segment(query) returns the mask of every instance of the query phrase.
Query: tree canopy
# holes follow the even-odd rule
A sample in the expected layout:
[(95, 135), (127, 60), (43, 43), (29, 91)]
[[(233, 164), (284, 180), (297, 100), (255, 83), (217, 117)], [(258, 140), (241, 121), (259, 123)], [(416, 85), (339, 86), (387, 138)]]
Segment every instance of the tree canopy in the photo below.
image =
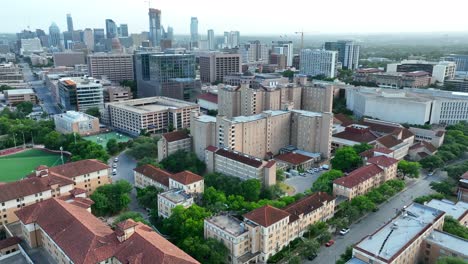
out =
[(195, 153), (191, 152), (187, 152), (182, 150), (178, 150), (173, 154), (161, 161), (161, 165), (167, 170), (173, 173), (177, 173), (182, 171), (187, 170), (199, 175), (203, 174), (206, 168), (205, 163), (199, 160)]
[(97, 118), (101, 118), (101, 114), (99, 108), (97, 107), (90, 107), (92, 108), (88, 108), (85, 112), (87, 114), (93, 116)]
[(94, 202), (94, 203), (91, 207), (93, 214), (97, 216), (107, 216), (114, 215), (118, 213), (127, 208), (130, 202), (130, 194), (132, 187), (127, 181), (121, 180), (114, 183), (101, 186), (96, 189), (90, 197)]
[(402, 173), (405, 176), (407, 176), (411, 178), (418, 178), (420, 173), (421, 165), (417, 162), (412, 162), (404, 160), (401, 160), (398, 164), (398, 171)]
[(460, 224), (459, 221), (450, 216), (446, 216), (445, 219), (443, 227), (443, 231), (465, 239), (468, 239), (468, 228)]
[(362, 165), (362, 159), (358, 154), (354, 148), (346, 146), (347, 147), (343, 147), (336, 150), (334, 158), (331, 160), (332, 168), (334, 169), (348, 172), (353, 170), (357, 168), (361, 165)]
[(317, 180), (313, 183), (312, 187), (312, 191), (321, 192), (326, 192), (330, 194), (332, 194), (333, 190), (333, 181), (336, 179), (343, 177), (343, 173), (342, 171), (333, 169), (333, 170), (328, 171), (320, 175)]

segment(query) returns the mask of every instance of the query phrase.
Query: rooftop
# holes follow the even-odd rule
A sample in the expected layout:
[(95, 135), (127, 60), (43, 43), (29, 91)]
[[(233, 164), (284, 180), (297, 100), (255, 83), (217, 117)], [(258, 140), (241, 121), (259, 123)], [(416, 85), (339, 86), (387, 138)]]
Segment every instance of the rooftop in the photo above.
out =
[(73, 111), (67, 111), (66, 113), (58, 114), (53, 117), (58, 118), (60, 118), (68, 121), (69, 122), (77, 122), (86, 121), (94, 119), (98, 119), (97, 118), (81, 112)]
[(287, 212), (283, 210), (267, 205), (265, 206), (261, 207), (243, 215), (244, 217), (245, 218), (251, 221), (264, 227), (268, 227), (289, 216), (291, 215)]
[(216, 154), (232, 160), (234, 160), (247, 165), (258, 168), (262, 166), (263, 164), (262, 160), (250, 156), (239, 152), (233, 151), (226, 149), (221, 149), (223, 148), (216, 150)]
[(169, 187), (169, 178), (171, 177), (171, 173), (168, 172), (164, 170), (148, 164), (149, 165), (145, 165), (135, 168), (134, 171), (139, 173), (154, 180), (155, 181), (165, 186)]
[(302, 164), (312, 159), (311, 157), (296, 153), (294, 153), (290, 152), (290, 153), (281, 154), (273, 158), (276, 160), (278, 160), (286, 162), (291, 164), (298, 165)]
[(282, 209), (292, 215), (290, 217), (290, 222), (293, 222), (297, 220), (301, 214), (305, 215), (317, 209), (322, 207), (326, 203), (330, 202), (334, 200), (334, 198), (328, 194), (324, 192), (319, 192), (310, 195), (299, 200)]
[(434, 199), (425, 204), (425, 205), (438, 210), (445, 212), (447, 216), (451, 216), (456, 219), (459, 220), (463, 217), (468, 213), (468, 203), (461, 201), (454, 203), (448, 200), (440, 200)]
[(429, 236), (424, 239), (432, 244), (436, 244), (443, 248), (447, 248), (451, 251), (456, 253), (458, 257), (468, 258), (468, 240), (437, 230), (434, 230)]
[(191, 198), (191, 195), (187, 194), (184, 190), (173, 189), (159, 194), (161, 196), (167, 199), (176, 204), (182, 203)]
[(190, 137), (187, 131), (181, 130), (180, 131), (176, 131), (163, 134), (162, 133), (162, 137), (164, 137), (166, 141), (171, 142), (173, 142), (181, 140), (190, 138)]
[(14, 89), (10, 90), (5, 90), (5, 91), (8, 95), (9, 96), (25, 95), (30, 94), (35, 94), (34, 90), (32, 89)]
[(381, 155), (382, 156), (376, 156), (368, 159), (367, 162), (368, 163), (377, 165), (383, 167), (388, 167), (398, 163), (398, 160), (390, 157)]
[(333, 181), (334, 184), (340, 185), (348, 188), (352, 188), (384, 171), (380, 167), (374, 164), (370, 164), (359, 168), (353, 171), (348, 175), (344, 177), (339, 178)]
[(114, 102), (107, 104), (110, 106), (123, 109), (128, 111), (135, 112), (139, 114), (154, 113), (152, 112), (166, 111), (169, 109), (175, 109), (187, 107), (195, 107), (199, 105), (181, 100), (171, 98), (158, 96), (160, 97), (150, 97), (146, 98), (129, 100), (125, 101), (118, 102)]
[(203, 177), (189, 171), (184, 171), (177, 173), (170, 176), (170, 178), (182, 184), (186, 185), (201, 181), (203, 180)]
[(205, 219), (205, 221), (214, 225), (222, 229), (228, 233), (235, 237), (237, 237), (247, 232), (243, 224), (243, 222), (232, 216), (228, 215), (218, 215), (210, 218)]
[(53, 175), (64, 176), (62, 177), (70, 178), (102, 170), (110, 169), (108, 165), (103, 163), (100, 161), (93, 159), (86, 159), (88, 160), (83, 160), (72, 162), (57, 166), (49, 168), (49, 172)]
[(200, 122), (207, 123), (216, 123), (216, 117), (208, 115), (201, 115), (197, 117), (196, 120)]
[(199, 100), (203, 100), (211, 102), (217, 104), (218, 102), (218, 96), (214, 94), (208, 93), (204, 93), (202, 94), (201, 94), (197, 97)]
[(415, 203), (413, 203), (406, 208), (402, 214), (396, 217), (372, 234), (367, 236), (355, 245), (354, 249), (360, 251), (384, 261), (390, 261), (394, 259), (425, 231), (432, 226), (434, 222), (440, 219), (445, 213), (439, 210), (430, 207)]

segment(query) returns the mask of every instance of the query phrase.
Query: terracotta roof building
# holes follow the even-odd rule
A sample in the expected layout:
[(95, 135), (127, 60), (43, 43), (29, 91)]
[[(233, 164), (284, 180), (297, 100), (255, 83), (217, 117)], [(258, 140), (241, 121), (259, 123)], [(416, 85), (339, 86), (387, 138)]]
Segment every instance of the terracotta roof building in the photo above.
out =
[(218, 110), (218, 95), (210, 93), (202, 93), (204, 94), (200, 94), (197, 98), (197, 102), (200, 106), (202, 109), (211, 110)]
[(210, 146), (205, 149), (205, 162), (207, 165), (207, 172), (218, 172), (230, 176), (237, 177), (243, 180), (253, 179), (257, 179), (267, 186), (275, 185), (276, 181), (276, 162), (267, 161), (238, 152), (227, 149)]
[(41, 247), (49, 253), (51, 257), (59, 263), (93, 264), (102, 262), (137, 263), (198, 263), (197, 261), (159, 235), (146, 225), (129, 220), (118, 225), (115, 231), (93, 215), (87, 210), (59, 199), (49, 199), (49, 200), (28, 206), (16, 212), (21, 222), (23, 230), (28, 230), (25, 234), (27, 242), (32, 248)]
[(204, 226), (205, 238), (214, 238), (224, 243), (230, 251), (231, 263), (266, 263), (268, 259), (282, 249), (288, 246), (291, 241), (303, 235), (310, 225), (320, 221), (325, 221), (334, 216), (335, 198), (325, 193), (314, 193), (282, 209), (276, 208), (269, 205), (263, 206), (243, 215), (245, 221), (239, 221), (238, 219), (228, 215), (217, 215), (204, 220)]
[(282, 168), (283, 170), (290, 169), (298, 170), (299, 169), (305, 170), (311, 168), (314, 163), (314, 162), (319, 161), (320, 157), (315, 158), (304, 155), (299, 153), (289, 152), (290, 153), (286, 153), (275, 156), (274, 158), (277, 162), (278, 163), (278, 167)]
[(424, 141), (421, 141), (414, 144), (414, 145), (409, 148), (409, 152), (408, 154), (411, 160), (418, 161), (419, 161), (425, 157), (433, 155), (437, 153), (437, 149), (435, 146), (428, 142)]
[(187, 131), (176, 131), (163, 134), (161, 138), (158, 142), (158, 160), (159, 162), (178, 151), (183, 151), (190, 152), (192, 147), (192, 139)]

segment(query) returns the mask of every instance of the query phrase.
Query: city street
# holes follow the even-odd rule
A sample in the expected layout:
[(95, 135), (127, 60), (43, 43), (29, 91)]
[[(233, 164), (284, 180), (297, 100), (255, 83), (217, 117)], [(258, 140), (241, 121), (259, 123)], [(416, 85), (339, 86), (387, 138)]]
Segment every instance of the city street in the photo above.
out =
[(421, 178), (410, 183), (408, 183), (408, 188), (382, 205), (377, 212), (371, 213), (359, 222), (350, 226), (350, 232), (344, 236), (339, 236), (335, 237), (336, 243), (330, 247), (322, 247), (316, 259), (312, 261), (307, 261), (304, 263), (335, 263), (335, 261), (339, 259), (340, 255), (344, 253), (347, 247), (352, 245), (358, 242), (365, 236), (372, 233), (395, 216), (397, 209), (400, 209), (404, 206), (409, 204), (417, 197), (430, 194), (435, 192), (428, 185), (433, 181), (439, 181), (443, 180), (437, 175), (429, 177)]

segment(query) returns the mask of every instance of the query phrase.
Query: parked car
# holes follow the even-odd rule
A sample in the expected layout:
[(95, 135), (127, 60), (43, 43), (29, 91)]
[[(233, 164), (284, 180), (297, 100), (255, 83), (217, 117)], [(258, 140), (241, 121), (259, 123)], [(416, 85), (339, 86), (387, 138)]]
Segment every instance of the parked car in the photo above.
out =
[(118, 162), (119, 160), (117, 156), (114, 160), (114, 162)]
[(311, 261), (315, 259), (317, 256), (316, 252), (315, 254), (314, 252), (313, 254), (307, 257), (307, 259)]
[(340, 234), (344, 236), (345, 235), (351, 230), (348, 228), (342, 228), (344, 229), (340, 230)]
[(113, 176), (117, 175), (117, 171), (113, 171), (112, 174)]
[(332, 245), (336, 242), (334, 240), (330, 240), (324, 245), (327, 247), (333, 246)]
[(114, 163), (113, 166), (113, 168), (117, 168), (117, 163)]
[(300, 176), (305, 176), (307, 174), (303, 173), (300, 173)]

